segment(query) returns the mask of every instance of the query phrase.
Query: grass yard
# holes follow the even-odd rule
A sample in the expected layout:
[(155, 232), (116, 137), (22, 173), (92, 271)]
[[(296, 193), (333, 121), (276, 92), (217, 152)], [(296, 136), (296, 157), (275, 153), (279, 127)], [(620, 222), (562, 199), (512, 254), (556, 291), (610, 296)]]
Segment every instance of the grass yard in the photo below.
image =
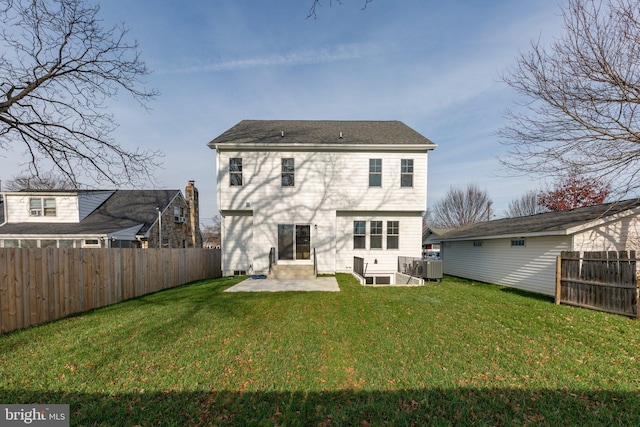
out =
[(554, 305), (550, 299), (494, 286), (450, 278), (422, 287), (361, 287), (349, 275), (338, 275), (340, 293), (221, 293), (239, 280), (226, 278), (187, 285), (42, 326), (0, 337), (0, 402), (5, 403), (70, 403), (72, 425), (150, 426), (155, 425), (312, 425), (317, 426), (368, 425), (640, 425), (640, 322), (619, 316)]

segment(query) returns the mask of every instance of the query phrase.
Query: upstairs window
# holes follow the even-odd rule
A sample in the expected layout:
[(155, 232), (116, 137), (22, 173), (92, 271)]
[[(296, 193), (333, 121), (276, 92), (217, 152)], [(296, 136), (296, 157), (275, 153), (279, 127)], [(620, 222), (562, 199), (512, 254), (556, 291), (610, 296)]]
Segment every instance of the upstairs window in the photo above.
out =
[(382, 241), (383, 239), (383, 221), (370, 221), (370, 249), (382, 249), (383, 245)]
[(381, 187), (382, 173), (382, 159), (369, 159), (369, 187)]
[(185, 223), (184, 208), (179, 206), (174, 206), (174, 222), (179, 223)]
[(56, 203), (55, 198), (29, 198), (29, 215), (37, 217), (41, 216), (56, 217)]
[(387, 249), (399, 249), (399, 221), (387, 221)]
[(230, 186), (243, 186), (242, 165), (242, 158), (230, 158), (229, 163)]
[(293, 158), (281, 158), (281, 187), (293, 187), (295, 184), (295, 164)]
[(413, 174), (414, 168), (413, 159), (401, 159), (401, 187), (413, 187)]
[(366, 245), (366, 221), (354, 221), (354, 249), (365, 249)]

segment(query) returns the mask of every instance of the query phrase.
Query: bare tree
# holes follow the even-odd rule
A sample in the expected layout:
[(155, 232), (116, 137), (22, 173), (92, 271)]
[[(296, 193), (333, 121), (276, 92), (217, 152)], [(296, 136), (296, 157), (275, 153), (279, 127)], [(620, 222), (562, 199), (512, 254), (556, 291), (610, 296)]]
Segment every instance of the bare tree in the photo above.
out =
[[(314, 19), (317, 18), (316, 8), (321, 5), (321, 4), (320, 0), (313, 0), (312, 5), (309, 10), (307, 15), (307, 19), (313, 17)], [(342, 0), (329, 0), (329, 4), (331, 8), (334, 2), (338, 4), (342, 4)], [(373, 1), (374, 0), (363, 0), (364, 2), (362, 9), (366, 9), (367, 5)]]
[(469, 184), (466, 188), (461, 189), (450, 187), (443, 199), (436, 203), (433, 207), (433, 224), (438, 227), (447, 228), (455, 228), (471, 224), (488, 220), (491, 215), (491, 206), (492, 202), (486, 191), (481, 190), (476, 184)]
[(513, 172), (544, 176), (562, 176), (569, 170), (579, 170), (583, 175), (616, 183), (616, 189), (620, 195), (640, 188), (640, 111), (640, 2), (633, 0), (569, 0), (563, 12), (565, 34), (545, 48), (539, 41), (533, 41), (530, 51), (520, 55), (514, 68), (502, 76), (503, 80), (524, 98), (521, 108), (507, 112), (508, 125), (499, 131), (503, 142), (510, 147), (509, 155), (500, 160)]
[(211, 248), (212, 247), (219, 247), (221, 244), (221, 219), (219, 215), (215, 215), (212, 219), (213, 223), (202, 227), (202, 231), (205, 247)]
[(6, 190), (10, 191), (33, 190), (64, 190), (75, 189), (75, 186), (64, 177), (58, 176), (51, 173), (44, 173), (37, 176), (25, 175), (15, 176), (6, 183)]
[(82, 176), (96, 182), (107, 181), (114, 184), (131, 183), (149, 175), (157, 165), (158, 153), (136, 149), (130, 151), (119, 145), (110, 136), (116, 125), (111, 114), (107, 112), (105, 102), (122, 91), (131, 95), (143, 106), (158, 93), (154, 90), (145, 89), (141, 78), (150, 72), (139, 57), (137, 44), (125, 41), (127, 30), (121, 25), (103, 29), (98, 15), (99, 7), (89, 5), (83, 0), (0, 0), (0, 149), (23, 147), (31, 173), (36, 176), (52, 168), (76, 185)]
[(530, 190), (517, 199), (515, 199), (509, 202), (508, 208), (505, 212), (506, 217), (510, 218), (534, 215), (548, 211), (549, 210), (540, 204), (540, 192), (535, 190)]

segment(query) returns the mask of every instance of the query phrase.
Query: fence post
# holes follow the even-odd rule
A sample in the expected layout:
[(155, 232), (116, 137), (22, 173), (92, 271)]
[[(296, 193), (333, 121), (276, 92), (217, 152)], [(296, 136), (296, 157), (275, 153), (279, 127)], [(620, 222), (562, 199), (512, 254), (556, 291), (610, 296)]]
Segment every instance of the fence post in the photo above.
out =
[(555, 298), (555, 303), (556, 305), (560, 305), (561, 301), (561, 268), (562, 258), (561, 256), (557, 256), (556, 265), (556, 277)]
[(638, 274), (636, 271), (636, 320), (640, 320), (640, 288), (638, 287), (640, 284), (638, 278)]

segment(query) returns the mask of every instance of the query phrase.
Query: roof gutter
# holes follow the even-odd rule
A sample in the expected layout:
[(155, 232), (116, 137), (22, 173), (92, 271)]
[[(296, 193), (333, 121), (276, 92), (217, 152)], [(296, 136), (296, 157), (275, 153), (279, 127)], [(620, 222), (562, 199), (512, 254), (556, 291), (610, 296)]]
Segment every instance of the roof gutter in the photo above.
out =
[(600, 218), (575, 226), (562, 230), (536, 232), (532, 233), (530, 232), (502, 234), (498, 235), (485, 235), (451, 238), (441, 237), (438, 241), (462, 241), (488, 239), (512, 238), (517, 237), (533, 237), (556, 236), (572, 235), (622, 218), (634, 215), (640, 214), (640, 207), (635, 207), (637, 208), (628, 209), (619, 213)]
[(215, 143), (212, 141), (208, 143), (208, 147), (220, 151), (364, 151), (369, 152), (373, 151), (390, 152), (398, 151), (405, 152), (427, 152), (435, 149), (437, 145), (432, 143), (430, 144), (380, 144), (328, 143)]
[(556, 231), (539, 232), (531, 233), (514, 233), (499, 235), (484, 235), (464, 237), (454, 238), (449, 238), (443, 237), (436, 239), (439, 241), (458, 241), (481, 240), (489, 240), (513, 238), (534, 237), (559, 236), (563, 236), (573, 234), (567, 231), (569, 230), (558, 230)]

